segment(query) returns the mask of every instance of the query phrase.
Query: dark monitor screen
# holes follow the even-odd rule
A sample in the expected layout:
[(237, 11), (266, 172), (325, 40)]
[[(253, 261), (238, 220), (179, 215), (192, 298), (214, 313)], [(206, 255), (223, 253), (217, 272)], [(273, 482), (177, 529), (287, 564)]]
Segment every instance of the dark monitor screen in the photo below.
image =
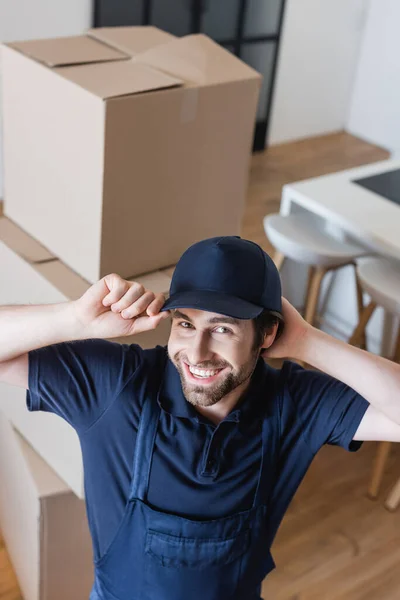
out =
[(386, 172), (353, 181), (353, 182), (390, 200), (400, 205), (400, 169)]

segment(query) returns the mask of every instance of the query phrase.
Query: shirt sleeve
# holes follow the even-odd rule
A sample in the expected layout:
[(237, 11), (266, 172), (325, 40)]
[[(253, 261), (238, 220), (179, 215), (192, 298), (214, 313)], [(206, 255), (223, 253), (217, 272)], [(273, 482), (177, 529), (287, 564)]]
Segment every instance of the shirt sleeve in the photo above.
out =
[(90, 427), (108, 408), (143, 361), (143, 350), (136, 344), (121, 344), (101, 339), (67, 342), (51, 345), (29, 352), (29, 379), (27, 395), (27, 408), (32, 411), (43, 411), (55, 413), (63, 418), (78, 431), (83, 431)]
[(310, 446), (313, 453), (317, 452), (323, 444), (339, 445), (349, 451), (356, 451), (362, 446), (362, 441), (353, 441), (354, 436), (361, 421), (369, 405), (367, 401), (354, 390), (342, 382), (324, 373), (303, 368), (292, 362), (285, 362), (283, 368), (286, 383), (291, 400), (295, 406), (297, 417), (301, 420), (303, 432), (306, 443)]

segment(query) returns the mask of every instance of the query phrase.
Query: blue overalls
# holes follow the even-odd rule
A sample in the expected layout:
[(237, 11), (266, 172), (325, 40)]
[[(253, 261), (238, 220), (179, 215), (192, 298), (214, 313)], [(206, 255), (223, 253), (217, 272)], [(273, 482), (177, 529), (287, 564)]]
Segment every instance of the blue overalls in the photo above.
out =
[(90, 600), (260, 600), (261, 581), (275, 567), (269, 548), (271, 543), (268, 522), (268, 502), (273, 482), (274, 465), (278, 443), (277, 417), (269, 413), (267, 406), (262, 428), (262, 459), (254, 501), (251, 509), (223, 518), (206, 521), (195, 521), (153, 509), (146, 502), (153, 451), (156, 438), (160, 407), (157, 401), (161, 386), (153, 381), (148, 390), (142, 411), (136, 444), (130, 495), (121, 524), (113, 541), (103, 556), (95, 562), (95, 581)]

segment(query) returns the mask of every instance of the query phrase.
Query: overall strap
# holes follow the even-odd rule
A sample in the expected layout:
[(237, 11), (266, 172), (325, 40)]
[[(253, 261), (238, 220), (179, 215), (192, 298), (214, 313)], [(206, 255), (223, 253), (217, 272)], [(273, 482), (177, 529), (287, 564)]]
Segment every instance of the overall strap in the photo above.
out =
[(274, 485), (277, 468), (277, 462), (279, 457), (280, 437), (279, 409), (278, 404), (278, 381), (280, 372), (268, 367), (269, 371), (267, 375), (268, 383), (268, 394), (266, 400), (266, 412), (263, 418), (262, 427), (262, 452), (261, 463), (254, 501), (254, 508), (262, 505), (267, 505)]
[(162, 359), (152, 362), (151, 369), (148, 378), (144, 400), (140, 419), (136, 442), (134, 455), (132, 477), (129, 500), (138, 499), (145, 502), (147, 495), (154, 444), (157, 432), (160, 410), (158, 399), (165, 368), (167, 358), (165, 354)]

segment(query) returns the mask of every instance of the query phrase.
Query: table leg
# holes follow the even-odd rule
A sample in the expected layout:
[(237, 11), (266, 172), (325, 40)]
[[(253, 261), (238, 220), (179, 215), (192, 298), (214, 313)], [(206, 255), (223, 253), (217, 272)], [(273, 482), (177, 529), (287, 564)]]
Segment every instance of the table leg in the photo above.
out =
[(398, 507), (400, 503), (400, 478), (399, 478), (386, 500), (385, 505), (386, 508), (391, 511), (395, 511)]

